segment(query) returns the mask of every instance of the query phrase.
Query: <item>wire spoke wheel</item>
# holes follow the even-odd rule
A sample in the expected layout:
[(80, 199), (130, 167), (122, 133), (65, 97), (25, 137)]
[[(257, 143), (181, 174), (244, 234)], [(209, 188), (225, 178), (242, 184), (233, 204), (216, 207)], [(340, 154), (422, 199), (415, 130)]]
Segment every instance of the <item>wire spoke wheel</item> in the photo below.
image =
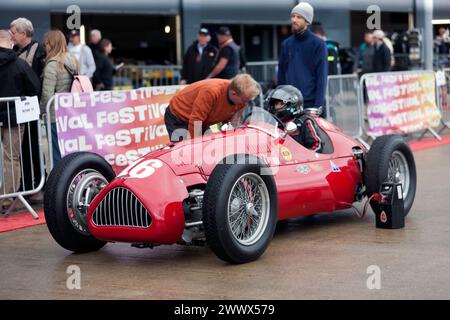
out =
[[(364, 169), (366, 192), (369, 197), (376, 193), (379, 193), (384, 182), (396, 183), (400, 183), (402, 187), (404, 209), (405, 217), (413, 206), (416, 191), (417, 177), (416, 168), (413, 153), (408, 145), (401, 136), (395, 135), (388, 135), (379, 137), (372, 143), (366, 159)], [(382, 207), (378, 201), (371, 201), (370, 203), (374, 213), (378, 214), (382, 212)]]
[(104, 176), (97, 171), (92, 169), (87, 169), (82, 171), (75, 176), (70, 184), (67, 196), (66, 205), (67, 203), (67, 212), (69, 220), (75, 229), (82, 234), (86, 235), (90, 235), (87, 225), (87, 214), (89, 205), (97, 194), (109, 183)]
[(403, 200), (407, 197), (409, 191), (410, 185), (410, 175), (409, 166), (407, 161), (405, 157), (399, 150), (393, 152), (388, 165), (388, 176), (387, 178), (389, 182), (401, 183), (403, 191)]
[(228, 223), (232, 234), (236, 241), (245, 246), (249, 246), (257, 242), (264, 233), (267, 226), (270, 209), (270, 199), (268, 190), (264, 182), (261, 177), (253, 173), (246, 173), (237, 180), (231, 190), (228, 202)]

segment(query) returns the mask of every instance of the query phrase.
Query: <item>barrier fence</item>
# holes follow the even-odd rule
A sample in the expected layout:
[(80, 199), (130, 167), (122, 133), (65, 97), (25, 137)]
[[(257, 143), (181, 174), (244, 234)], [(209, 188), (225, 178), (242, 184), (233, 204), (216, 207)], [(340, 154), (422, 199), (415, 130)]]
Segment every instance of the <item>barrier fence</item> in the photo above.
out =
[[(411, 71), (374, 74), (366, 74), (359, 79), (356, 75), (338, 75), (328, 77), (327, 95), (327, 117), (347, 134), (368, 145), (366, 141), (377, 136), (372, 124), (374, 118), (373, 109), (375, 100), (375, 107), (392, 105), (392, 101), (385, 100), (381, 93), (389, 93), (396, 85), (404, 86), (404, 90), (419, 94), (418, 98), (411, 94), (411, 99), (421, 99), (419, 104), (425, 104), (428, 111), (433, 111), (433, 120), (437, 119), (436, 109), (440, 109), (439, 120), (444, 126), (440, 132), (450, 127), (450, 69), (444, 69), (446, 82), (437, 87), (435, 81), (436, 73), (429, 71)], [(66, 93), (68, 109), (72, 108), (72, 118), (79, 128), (90, 125), (92, 129), (86, 128), (85, 139), (90, 140), (97, 133), (95, 123), (99, 118), (91, 104), (101, 105), (103, 112), (117, 112), (122, 109), (146, 107), (147, 123), (140, 124), (135, 121), (128, 126), (147, 126), (154, 137), (148, 141), (148, 146), (137, 152), (144, 142), (133, 141), (135, 150), (131, 159), (125, 151), (110, 158), (117, 164), (126, 165), (128, 161), (144, 152), (149, 152), (163, 143), (164, 138), (163, 104), (168, 104), (168, 97), (175, 92), (173, 88), (178, 86), (163, 86), (131, 90), (85, 93), (87, 94)], [(42, 141), (41, 122), (36, 120), (37, 128), (30, 122), (18, 125), (13, 122), (8, 111), (8, 123), (1, 123), (0, 137), (2, 142), (0, 153), (0, 166), (3, 170), (0, 175), (0, 201), (10, 198), (14, 198), (7, 212), (11, 211), (21, 201), (36, 219), (37, 214), (24, 198), (41, 190), (44, 184), (45, 172)], [(30, 142), (34, 134), (37, 138), (38, 158), (40, 173), (36, 172), (35, 168), (23, 161), (23, 148), (24, 133)], [(47, 164), (49, 169), (53, 168), (53, 144), (57, 143), (52, 136), (52, 122), (49, 116), (55, 112), (53, 106), (56, 97), (52, 97), (47, 105), (46, 121), (49, 158)], [(79, 133), (69, 126), (66, 131), (78, 145), (94, 145), (94, 142), (80, 140)], [(19, 98), (0, 98), (3, 107), (9, 110)], [(31, 188), (25, 188), (25, 172), (31, 173), (32, 179), (38, 182)], [(103, 123), (104, 130), (112, 130), (114, 135), (119, 130), (123, 131), (125, 127), (115, 128), (113, 124)], [(439, 134), (434, 131), (434, 126), (423, 128), (439, 139)], [(71, 151), (66, 148), (65, 153), (76, 151), (90, 151), (91, 149), (79, 150), (71, 145)], [(24, 147), (33, 155), (31, 142)], [(261, 106), (264, 97), (260, 95), (256, 100)], [(390, 82), (379, 88), (373, 88), (384, 81)], [(160, 95), (162, 91), (169, 95), (164, 98)], [(406, 86), (400, 81), (408, 81), (412, 82)], [(400, 133), (405, 134), (418, 131), (411, 130)], [(111, 148), (120, 148), (115, 144), (111, 144)], [(396, 98), (408, 99), (400, 95)], [(120, 100), (119, 103), (114, 104), (114, 100)], [(80, 108), (83, 103), (88, 107)], [(108, 144), (107, 138), (102, 143)], [(89, 112), (93, 112), (88, 120)], [(87, 96), (80, 100), (81, 95)], [(419, 85), (419, 81), (426, 81)], [(126, 95), (126, 99), (119, 98)], [(386, 112), (393, 111), (386, 108)], [(66, 123), (71, 121), (69, 117)], [(130, 134), (132, 140), (134, 135)]]
[[(0, 98), (0, 108), (6, 111), (6, 117), (0, 125), (0, 139), (1, 143), (0, 150), (1, 171), (0, 176), (1, 180), (0, 197), (0, 202), (3, 207), (7, 206), (7, 211), (3, 215), (8, 215), (21, 202), (36, 220), (39, 218), (37, 214), (24, 197), (40, 192), (43, 187), (45, 179), (45, 173), (42, 146), (42, 138), (41, 123), (39, 119), (34, 121), (28, 121), (18, 124), (19, 115), (14, 112), (16, 105), (23, 100), (19, 97), (9, 97), (7, 98)], [(36, 158), (39, 166), (37, 166), (39, 172), (36, 172)], [(28, 154), (27, 158), (24, 157), (24, 153)], [(22, 143), (27, 140), (26, 144)]]
[(171, 66), (163, 65), (135, 65), (131, 66), (125, 66), (118, 70), (113, 79), (113, 86), (118, 89), (134, 89), (142, 87), (157, 86), (178, 85), (181, 79), (181, 66), (177, 65), (169, 65)]
[(246, 67), (246, 72), (252, 76), (256, 81), (260, 83), (265, 91), (275, 85), (277, 81), (278, 61), (266, 61), (264, 62), (247, 62)]
[(328, 81), (326, 95), (326, 111), (327, 119), (337, 125), (342, 131), (351, 136), (358, 139), (362, 137), (362, 124), (360, 114), (359, 93), (359, 79), (357, 75), (334, 75), (328, 77)]
[(441, 108), (442, 118), (442, 127), (438, 133), (440, 134), (444, 132), (445, 130), (450, 129), (450, 68), (446, 68), (441, 70), (443, 78), (442, 81), (443, 81), (438, 88), (438, 95)]

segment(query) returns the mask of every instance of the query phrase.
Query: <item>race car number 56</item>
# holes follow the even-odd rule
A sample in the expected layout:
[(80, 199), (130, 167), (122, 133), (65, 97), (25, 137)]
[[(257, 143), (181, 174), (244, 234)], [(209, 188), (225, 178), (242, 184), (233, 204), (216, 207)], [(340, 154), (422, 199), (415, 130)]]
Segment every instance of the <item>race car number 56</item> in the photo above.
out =
[(131, 178), (136, 178), (141, 179), (146, 178), (152, 175), (157, 170), (155, 169), (161, 168), (163, 164), (162, 161), (156, 159), (144, 160), (140, 159), (133, 163), (121, 172), (117, 177), (123, 177), (127, 176)]

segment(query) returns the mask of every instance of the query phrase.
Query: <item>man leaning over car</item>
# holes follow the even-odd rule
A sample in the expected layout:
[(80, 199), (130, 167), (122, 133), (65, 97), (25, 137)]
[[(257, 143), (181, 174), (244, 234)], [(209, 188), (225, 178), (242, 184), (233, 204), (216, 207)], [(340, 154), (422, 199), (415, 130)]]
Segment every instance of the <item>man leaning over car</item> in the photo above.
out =
[(217, 123), (229, 121), (236, 112), (245, 107), (247, 103), (254, 99), (259, 93), (259, 87), (255, 80), (248, 74), (239, 74), (230, 80), (224, 79), (210, 79), (199, 81), (188, 86), (177, 93), (171, 100), (165, 114), (165, 124), (171, 141), (175, 142), (197, 136), (203, 133), (212, 125)]

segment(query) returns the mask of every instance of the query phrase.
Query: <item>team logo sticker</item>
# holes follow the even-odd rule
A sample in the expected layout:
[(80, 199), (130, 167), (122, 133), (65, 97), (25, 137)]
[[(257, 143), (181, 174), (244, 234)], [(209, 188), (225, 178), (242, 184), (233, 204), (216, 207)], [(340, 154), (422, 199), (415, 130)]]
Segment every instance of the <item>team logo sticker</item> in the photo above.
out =
[(281, 156), (282, 156), (285, 161), (291, 161), (293, 157), (291, 152), (287, 147), (283, 146), (280, 145), (279, 147)]
[(308, 166), (304, 165), (299, 165), (298, 167), (297, 165), (296, 172), (297, 172), (305, 174), (308, 174), (310, 172), (310, 168)]
[(385, 212), (383, 210), (380, 215), (380, 220), (382, 223), (386, 223), (387, 221), (387, 216)]
[(341, 172), (341, 169), (332, 161), (330, 161), (331, 168), (332, 172), (338, 173), (336, 172)]

